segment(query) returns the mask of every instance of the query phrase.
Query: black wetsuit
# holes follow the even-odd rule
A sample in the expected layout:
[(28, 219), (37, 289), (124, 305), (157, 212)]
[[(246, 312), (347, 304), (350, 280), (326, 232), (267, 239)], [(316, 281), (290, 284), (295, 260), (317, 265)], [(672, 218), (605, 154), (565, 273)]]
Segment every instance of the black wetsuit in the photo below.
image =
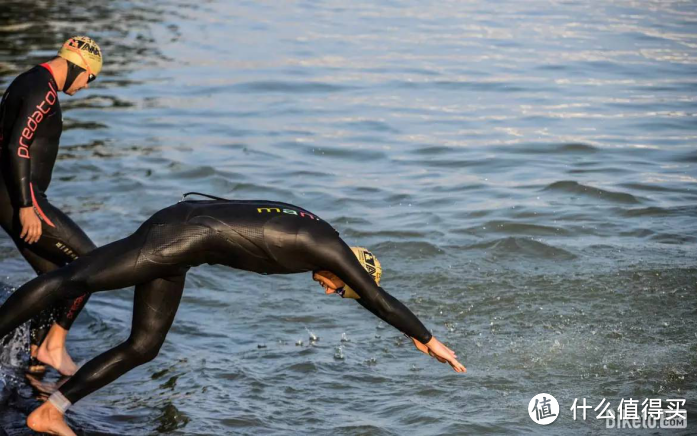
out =
[[(0, 106), (0, 224), (12, 239), (21, 253), (39, 275), (54, 270), (91, 251), (96, 247), (83, 231), (68, 217), (49, 203), (45, 193), (50, 183), (62, 129), (62, 115), (57, 93), (57, 85), (47, 64), (42, 64), (18, 76), (4, 93)], [(33, 344), (39, 345), (51, 323), (55, 321), (68, 330), (87, 300), (87, 294), (67, 303), (62, 301), (58, 306), (50, 308), (33, 320), (31, 338)], [(19, 208), (32, 206), (42, 222), (42, 235), (36, 243), (30, 245), (20, 238), (22, 227), (19, 220)]]
[(116, 379), (129, 370), (154, 358), (158, 353), (173, 320), (181, 298), (186, 273), (190, 267), (205, 264), (219, 264), (263, 274), (287, 274), (321, 270), (332, 271), (362, 297), (356, 301), (394, 327), (424, 343), (431, 339), (431, 334), (410, 310), (378, 286), (360, 264), (351, 250), (329, 224), (312, 213), (293, 205), (268, 201), (184, 201), (158, 212), (149, 219), (131, 236), (96, 249), (63, 268), (32, 280), (16, 291), (0, 309), (0, 339), (36, 313), (39, 308), (52, 304), (62, 298), (72, 298), (81, 293), (117, 289), (135, 285), (134, 308), (131, 334), (127, 341), (88, 362), (67, 382), (60, 388), (60, 393), (72, 403)]

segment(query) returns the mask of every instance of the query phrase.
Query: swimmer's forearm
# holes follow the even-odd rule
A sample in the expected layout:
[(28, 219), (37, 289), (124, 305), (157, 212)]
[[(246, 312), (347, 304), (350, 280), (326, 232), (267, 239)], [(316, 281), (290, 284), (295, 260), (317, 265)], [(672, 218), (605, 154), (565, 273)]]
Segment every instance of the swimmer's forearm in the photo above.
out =
[(403, 304), (389, 294), (384, 291), (382, 293), (382, 304), (374, 304), (367, 299), (363, 298), (356, 300), (362, 306), (387, 323), (391, 325), (407, 335), (415, 338), (424, 344), (428, 343), (432, 339), (432, 335), (417, 317)]

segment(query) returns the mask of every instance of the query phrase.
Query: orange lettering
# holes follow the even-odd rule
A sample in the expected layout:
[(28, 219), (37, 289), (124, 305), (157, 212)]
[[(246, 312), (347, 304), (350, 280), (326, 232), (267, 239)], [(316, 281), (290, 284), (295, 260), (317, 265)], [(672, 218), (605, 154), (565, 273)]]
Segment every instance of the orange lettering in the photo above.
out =
[[(39, 109), (33, 113), (31, 117), (28, 117), (26, 127), (22, 130), (22, 135), (19, 139), (19, 144), (20, 146), (17, 153), (19, 157), (30, 159), (29, 148), (29, 144), (24, 143), (24, 140), (31, 141), (34, 133), (43, 119), (44, 115), (51, 110), (50, 106), (57, 102), (57, 92), (50, 81), (48, 84), (50, 90), (46, 95), (44, 100), (35, 108)], [(43, 108), (46, 103), (50, 104), (48, 108), (44, 110)]]
[(39, 111), (35, 111), (32, 115), (33, 118), (35, 118), (35, 122), (38, 124), (39, 123), (43, 120), (43, 114)]
[(42, 101), (42, 103), (41, 104), (37, 106), (37, 110), (38, 108), (43, 114), (47, 114), (50, 110), (50, 107), (44, 111), (42, 108), (46, 102), (47, 101)]
[[(37, 122), (32, 118), (30, 117), (28, 117), (27, 126), (32, 132), (36, 131), (36, 129), (38, 126)], [(33, 122), (33, 127), (32, 125)]]
[[(48, 84), (51, 91), (48, 92), (45, 99), (49, 104), (49, 105), (53, 105), (56, 101), (57, 96), (56, 92), (51, 83), (50, 81)], [(50, 100), (49, 97), (53, 97), (53, 101)]]

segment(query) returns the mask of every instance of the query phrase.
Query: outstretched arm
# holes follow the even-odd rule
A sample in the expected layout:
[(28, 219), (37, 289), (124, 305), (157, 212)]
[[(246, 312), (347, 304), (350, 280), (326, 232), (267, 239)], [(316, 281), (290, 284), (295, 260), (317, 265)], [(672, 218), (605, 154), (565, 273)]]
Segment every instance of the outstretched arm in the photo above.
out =
[(379, 287), (368, 273), (361, 265), (349, 247), (339, 238), (333, 235), (332, 240), (321, 244), (315, 244), (313, 247), (318, 257), (321, 261), (320, 266), (332, 272), (353, 289), (360, 298), (359, 303), (378, 317), (407, 335), (416, 338), (425, 344), (431, 339), (432, 335), (415, 315), (402, 303)]
[(351, 250), (343, 241), (339, 240), (325, 248), (321, 254), (324, 259), (329, 262), (328, 269), (336, 274), (345, 284), (349, 285), (360, 298), (356, 301), (375, 315), (396, 328), (412, 339), (419, 350), (435, 358), (441, 362), (448, 362), (456, 372), (466, 372), (466, 368), (458, 361), (455, 353), (435, 338), (414, 314), (407, 307), (376, 284), (373, 279), (360, 264)]
[[(455, 352), (439, 341), (429, 333), (429, 339), (424, 341), (413, 336), (406, 334), (413, 341), (416, 348), (420, 351), (436, 359), (442, 363), (447, 363), (457, 372), (466, 372), (466, 368), (458, 361)], [(370, 304), (366, 304), (366, 301), (362, 298), (355, 300), (365, 308), (387, 322), (389, 322), (387, 319), (383, 318), (382, 313)], [(383, 293), (403, 307), (407, 311), (416, 319), (416, 317), (403, 305), (399, 301), (382, 290), (382, 288), (378, 287)]]

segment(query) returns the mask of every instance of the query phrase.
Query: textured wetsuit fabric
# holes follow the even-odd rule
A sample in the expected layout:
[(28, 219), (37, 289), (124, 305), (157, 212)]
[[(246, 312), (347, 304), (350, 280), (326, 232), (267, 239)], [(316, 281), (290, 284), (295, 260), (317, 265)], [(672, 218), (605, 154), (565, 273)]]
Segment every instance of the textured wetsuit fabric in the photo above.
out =
[(431, 334), (411, 311), (377, 285), (331, 226), (310, 212), (289, 204), (264, 201), (184, 201), (158, 212), (149, 219), (131, 236), (96, 249), (63, 268), (30, 281), (12, 294), (0, 309), (0, 338), (34, 315), (38, 308), (51, 304), (61, 298), (72, 298), (79, 294), (136, 286), (132, 332), (127, 341), (88, 362), (67, 382), (61, 387), (60, 392), (72, 403), (112, 381), (134, 367), (150, 360), (156, 356), (175, 315), (188, 269), (204, 263), (219, 264), (264, 274), (286, 274), (322, 270), (332, 271), (356, 291), (362, 305), (394, 327), (424, 343), (431, 339)]
[[(5, 92), (0, 105), (0, 224), (12, 239), (21, 253), (39, 275), (62, 266), (92, 250), (96, 247), (83, 231), (68, 217), (48, 202), (45, 193), (50, 183), (62, 128), (62, 114), (57, 95), (57, 85), (48, 66), (44, 64), (35, 67), (16, 78)], [(88, 294), (69, 302), (61, 302), (58, 306), (46, 309), (42, 314), (33, 319), (31, 339), (33, 344), (39, 344), (48, 328), (54, 320), (68, 330), (87, 300)], [(19, 219), (19, 208), (33, 206), (42, 223), (42, 235), (36, 243), (29, 245), (19, 238), (22, 228)]]

